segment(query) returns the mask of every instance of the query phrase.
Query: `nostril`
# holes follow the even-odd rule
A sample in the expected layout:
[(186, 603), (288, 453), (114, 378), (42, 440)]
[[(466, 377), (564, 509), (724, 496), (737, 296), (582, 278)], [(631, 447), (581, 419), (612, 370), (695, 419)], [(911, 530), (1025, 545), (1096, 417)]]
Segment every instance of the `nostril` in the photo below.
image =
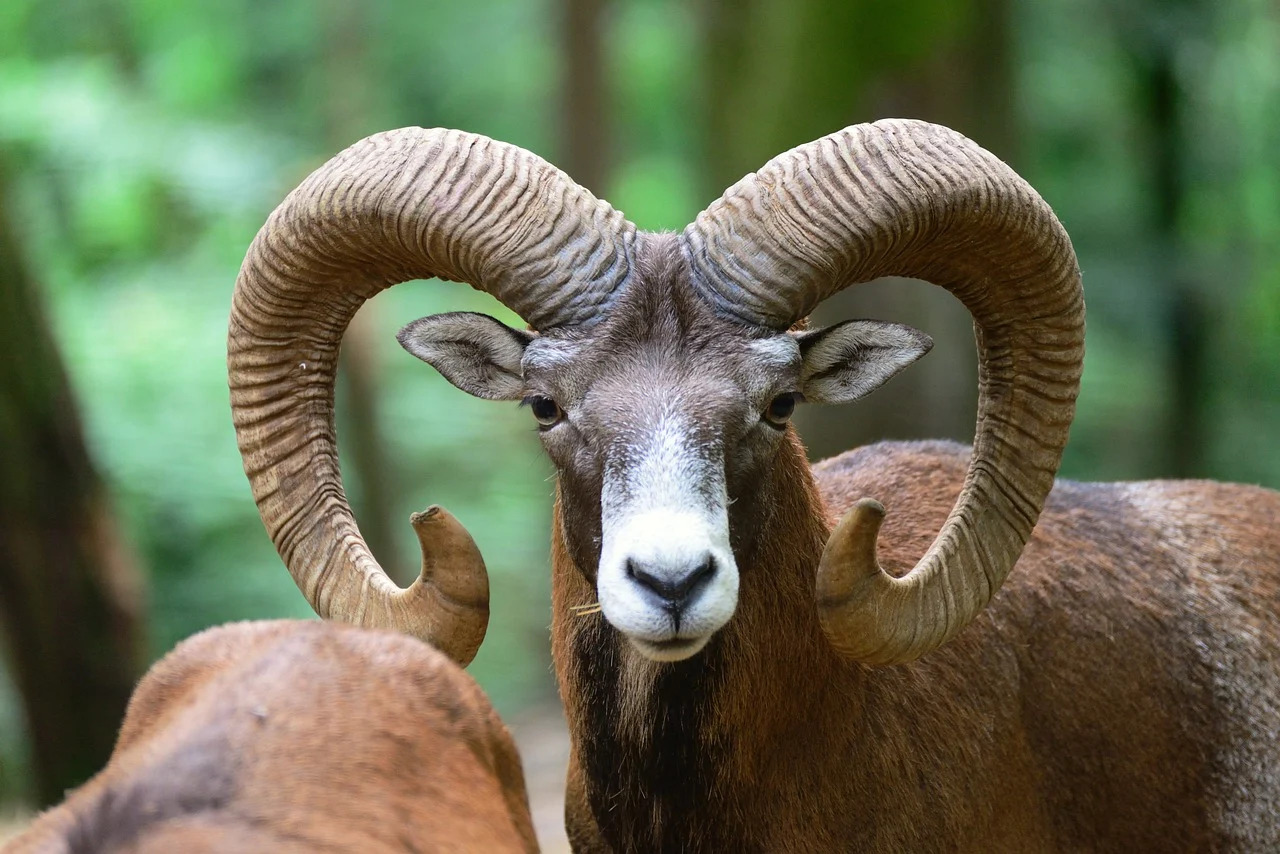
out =
[(691, 571), (673, 577), (667, 574), (648, 570), (629, 558), (625, 566), (627, 576), (638, 584), (648, 589), (670, 604), (680, 606), (715, 575), (716, 565), (714, 558), (709, 555)]
[(672, 584), (657, 575), (646, 570), (629, 558), (626, 563), (626, 572), (627, 576), (642, 586), (653, 591), (666, 598), (670, 598)]
[(690, 591), (704, 582), (709, 581), (716, 571), (716, 564), (713, 557), (708, 556), (702, 564), (690, 574), (686, 582), (686, 588)]

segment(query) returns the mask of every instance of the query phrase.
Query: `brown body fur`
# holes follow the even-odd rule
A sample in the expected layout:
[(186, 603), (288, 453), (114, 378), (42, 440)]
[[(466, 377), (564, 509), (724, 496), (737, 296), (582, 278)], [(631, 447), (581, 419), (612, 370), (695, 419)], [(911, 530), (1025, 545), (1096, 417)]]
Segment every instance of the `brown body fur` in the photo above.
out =
[(508, 733), (476, 684), (441, 653), (406, 636), (327, 623), (281, 621), (235, 624), (209, 630), (184, 642), (148, 672), (133, 696), (114, 752), (106, 768), (12, 843), (8, 852), (275, 852), (536, 851), (520, 760)]
[(571, 559), (558, 506), (553, 535), (553, 648), (573, 738), (567, 812), (569, 835), (581, 851), (1280, 851), (1280, 494), (1251, 487), (1183, 482), (1056, 486), (1017, 568), (986, 610), (953, 642), (912, 664), (873, 669), (837, 659), (820, 634), (813, 603), (814, 576), (822, 542), (834, 521), (859, 497), (876, 496), (890, 509), (879, 540), (882, 563), (890, 572), (903, 573), (922, 555), (951, 509), (964, 477), (969, 449), (949, 443), (882, 444), (853, 451), (808, 468), (798, 439), (781, 455), (762, 490), (776, 502), (776, 513), (738, 554), (742, 581), (738, 613), (700, 656), (671, 666), (641, 660), (603, 619), (571, 617), (568, 607), (591, 599), (594, 591)]

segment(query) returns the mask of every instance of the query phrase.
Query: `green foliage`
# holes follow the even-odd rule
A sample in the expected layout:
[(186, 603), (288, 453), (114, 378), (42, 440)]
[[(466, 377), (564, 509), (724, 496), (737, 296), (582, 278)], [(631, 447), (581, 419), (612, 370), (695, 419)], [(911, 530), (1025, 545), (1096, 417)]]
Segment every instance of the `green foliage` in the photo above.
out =
[(641, 228), (652, 230), (679, 230), (711, 199), (702, 198), (697, 166), (690, 154), (699, 144), (697, 125), (688, 120), (697, 96), (689, 82), (695, 78), (696, 28), (690, 9), (660, 0), (644, 0), (619, 6), (613, 25), (613, 50), (607, 69), (615, 90), (614, 124), (617, 129), (619, 161), (606, 197)]
[[(462, 127), (528, 147), (554, 160), (558, 139), (559, 10), (548, 0), (323, 2), (228, 0), (206, 3), (8, 0), (0, 5), (0, 151), (15, 182), (8, 190), (85, 415), (90, 442), (149, 572), (153, 654), (204, 626), (236, 619), (310, 615), (261, 528), (240, 465), (229, 417), (224, 363), (227, 310), (236, 270), (254, 233), (287, 190), (338, 148), (370, 132), (405, 125)], [(1075, 477), (1115, 479), (1168, 473), (1161, 431), (1171, 418), (1170, 278), (1203, 297), (1208, 328), (1203, 475), (1280, 485), (1280, 104), (1280, 14), (1269, 0), (1184, 1), (1175, 15), (1154, 4), (1024, 0), (1012, 6), (1020, 160), (1015, 164), (1056, 208), (1077, 243), (1091, 312), (1086, 380), (1064, 472)], [(889, 81), (949, 59), (994, 3), (749, 0), (722, 20), (704, 12), (733, 4), (638, 0), (610, 4), (607, 33), (616, 165), (607, 196), (643, 228), (680, 228), (727, 183), (759, 164), (754, 151), (776, 152), (857, 119)], [(525, 412), (461, 395), (393, 343), (396, 327), (426, 313), (471, 308), (520, 322), (488, 298), (457, 284), (402, 285), (372, 302), (381, 411), (404, 555), (416, 553), (407, 514), (432, 502), (448, 506), (476, 536), (493, 574), (493, 619), (473, 672), (504, 713), (549, 693), (547, 529), (552, 480)], [(1162, 234), (1138, 70), (1155, 49), (1173, 49), (1182, 113), (1184, 203), (1169, 234)], [(0, 680), (0, 797), (17, 785), (23, 760), (13, 700)], [(742, 102), (715, 103), (710, 66), (732, 70)], [(735, 110), (766, 116), (767, 122), (730, 121)]]
[[(1195, 475), (1280, 486), (1280, 457), (1275, 440), (1280, 404), (1280, 137), (1280, 15), (1272, 3), (1244, 0), (1227, 5), (1182, 1), (1175, 9), (1135, 4), (1111, 9), (1104, 4), (1025, 3), (1018, 6), (1022, 72), (1021, 107), (1031, 143), (1023, 172), (1057, 210), (1071, 234), (1080, 258), (1090, 316), (1085, 381), (1063, 471), (1076, 478), (1103, 479), (1168, 476), (1173, 465), (1161, 431), (1184, 414), (1174, 410), (1177, 378), (1168, 369), (1179, 343), (1168, 335), (1175, 291), (1182, 287), (1195, 298), (1208, 333), (1204, 360), (1207, 377), (1199, 406), (1211, 417)], [(1150, 135), (1137, 71), (1159, 50), (1169, 51), (1182, 108), (1176, 119), (1180, 145), (1181, 210), (1161, 210)], [(1160, 223), (1171, 216), (1171, 233), (1162, 233)]]
[[(204, 626), (240, 619), (312, 616), (281, 564), (255, 512), (230, 425), (225, 372), (226, 317), (236, 270), (255, 231), (283, 194), (338, 146), (322, 139), (328, 106), (323, 68), (316, 70), (328, 42), (349, 34), (328, 34), (309, 4), (235, 4), (238, 9), (141, 2), (125, 8), (125, 44), (102, 42), (66, 8), (9, 8), (3, 14), (20, 20), (29, 38), (9, 43), (0, 65), (0, 149), (16, 180), (11, 189), (30, 262), (46, 287), (50, 311), (85, 419), (89, 442), (149, 573), (151, 640), (155, 657)], [(491, 630), (472, 671), (503, 712), (549, 695), (549, 473), (524, 412), (460, 395), (395, 344), (394, 330), (421, 314), (469, 307), (519, 321), (489, 298), (456, 284), (405, 285), (374, 302), (385, 432), (404, 494), (394, 496), (407, 554), (417, 554), (407, 516), (433, 502), (448, 506), (472, 531), (489, 561), (493, 593)], [(371, 10), (365, 36), (378, 41), (379, 76), (406, 81), (386, 94), (357, 134), (403, 124), (452, 125), (489, 132), (546, 151), (551, 130), (545, 113), (554, 71), (541, 10), (524, 3), (490, 3), (483, 9), (441, 3), (431, 26), (445, 21), (451, 32), (514, 32), (499, 61), (474, 74), (466, 68), (477, 41), (437, 38), (423, 51), (423, 30), (403, 27), (406, 3)], [(20, 787), (23, 753), (16, 709), (6, 684), (0, 696), (0, 795)], [(68, 28), (63, 42), (48, 36), (54, 17)]]
[(29, 779), (29, 765), (30, 759), (28, 745), (21, 736), (26, 726), (22, 719), (20, 700), (3, 660), (0, 658), (0, 803), (25, 799), (30, 788)]

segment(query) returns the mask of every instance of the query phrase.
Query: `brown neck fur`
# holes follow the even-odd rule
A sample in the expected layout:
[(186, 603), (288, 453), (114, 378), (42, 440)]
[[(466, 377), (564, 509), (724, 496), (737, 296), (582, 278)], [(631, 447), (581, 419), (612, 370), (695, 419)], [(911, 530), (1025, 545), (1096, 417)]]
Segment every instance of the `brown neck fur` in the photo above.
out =
[[(1276, 728), (1280, 625), (1274, 611), (1280, 495), (1208, 484), (1056, 485), (1014, 573), (976, 620), (951, 642), (910, 664), (872, 668), (838, 659), (820, 632), (814, 597), (815, 573), (832, 521), (862, 496), (876, 497), (890, 509), (877, 544), (881, 566), (894, 575), (913, 568), (945, 522), (964, 481), (971, 449), (948, 443), (890, 443), (858, 449), (810, 468), (798, 438), (791, 432), (773, 457), (727, 481), (731, 543), (740, 578), (737, 612), (698, 655), (671, 665), (646, 660), (600, 615), (576, 617), (570, 608), (594, 602), (601, 533), (599, 473), (562, 467), (553, 522), (553, 654), (572, 737), (565, 823), (577, 851), (1132, 851), (1177, 850), (1279, 850)], [(716, 345), (735, 332), (692, 300), (670, 240), (655, 238), (613, 317), (595, 332), (602, 343), (587, 365), (618, 365), (645, 347), (668, 347), (702, 372), (727, 353)]]
[(565, 522), (558, 499), (553, 520), (553, 649), (574, 743), (574, 762), (590, 782), (580, 794), (610, 848), (621, 850), (744, 850), (761, 844), (751, 838), (745, 817), (729, 813), (716, 823), (679, 821), (678, 815), (698, 814), (699, 803), (745, 805), (738, 791), (765, 772), (757, 744), (786, 738), (786, 730), (805, 724), (813, 684), (828, 684), (839, 663), (822, 638), (813, 608), (815, 569), (829, 530), (800, 440), (793, 433), (751, 499), (742, 496), (733, 506), (732, 531), (755, 533), (734, 540), (742, 585), (736, 615), (700, 655), (678, 664), (658, 665), (639, 656), (601, 616), (573, 617), (570, 607), (595, 600), (594, 586), (571, 558), (564, 535)]
[(753, 492), (734, 503), (733, 531), (759, 532), (734, 543), (742, 580), (737, 613), (701, 654), (675, 665), (654, 665), (636, 655), (601, 617), (573, 617), (568, 607), (594, 601), (595, 589), (568, 555), (564, 513), (557, 506), (553, 532), (553, 652), (573, 739), (565, 820), (577, 851), (1016, 851), (1277, 850), (1275, 769), (1280, 759), (1274, 739), (1277, 654), (1275, 536), (1280, 496), (1260, 489), (1204, 484), (1057, 485), (1016, 572), (981, 616), (954, 641), (912, 664), (873, 669), (835, 659), (820, 633), (812, 599), (814, 572), (830, 518), (864, 494), (882, 497), (891, 509), (879, 541), (882, 565), (893, 574), (913, 567), (945, 519), (962, 485), (970, 449), (946, 443), (887, 444), (858, 449), (809, 469), (794, 437)]

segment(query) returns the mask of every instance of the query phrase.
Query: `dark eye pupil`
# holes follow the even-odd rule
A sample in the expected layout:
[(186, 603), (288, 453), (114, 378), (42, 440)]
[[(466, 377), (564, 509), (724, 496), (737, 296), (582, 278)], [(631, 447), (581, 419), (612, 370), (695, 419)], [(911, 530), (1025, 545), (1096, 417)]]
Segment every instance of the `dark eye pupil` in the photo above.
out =
[(531, 401), (530, 406), (535, 419), (541, 422), (552, 422), (558, 419), (560, 411), (558, 404), (552, 399), (547, 397), (538, 397)]
[(793, 394), (785, 394), (777, 397), (770, 403), (768, 410), (768, 414), (771, 419), (779, 421), (784, 420), (790, 417), (794, 411), (795, 407), (795, 399)]

